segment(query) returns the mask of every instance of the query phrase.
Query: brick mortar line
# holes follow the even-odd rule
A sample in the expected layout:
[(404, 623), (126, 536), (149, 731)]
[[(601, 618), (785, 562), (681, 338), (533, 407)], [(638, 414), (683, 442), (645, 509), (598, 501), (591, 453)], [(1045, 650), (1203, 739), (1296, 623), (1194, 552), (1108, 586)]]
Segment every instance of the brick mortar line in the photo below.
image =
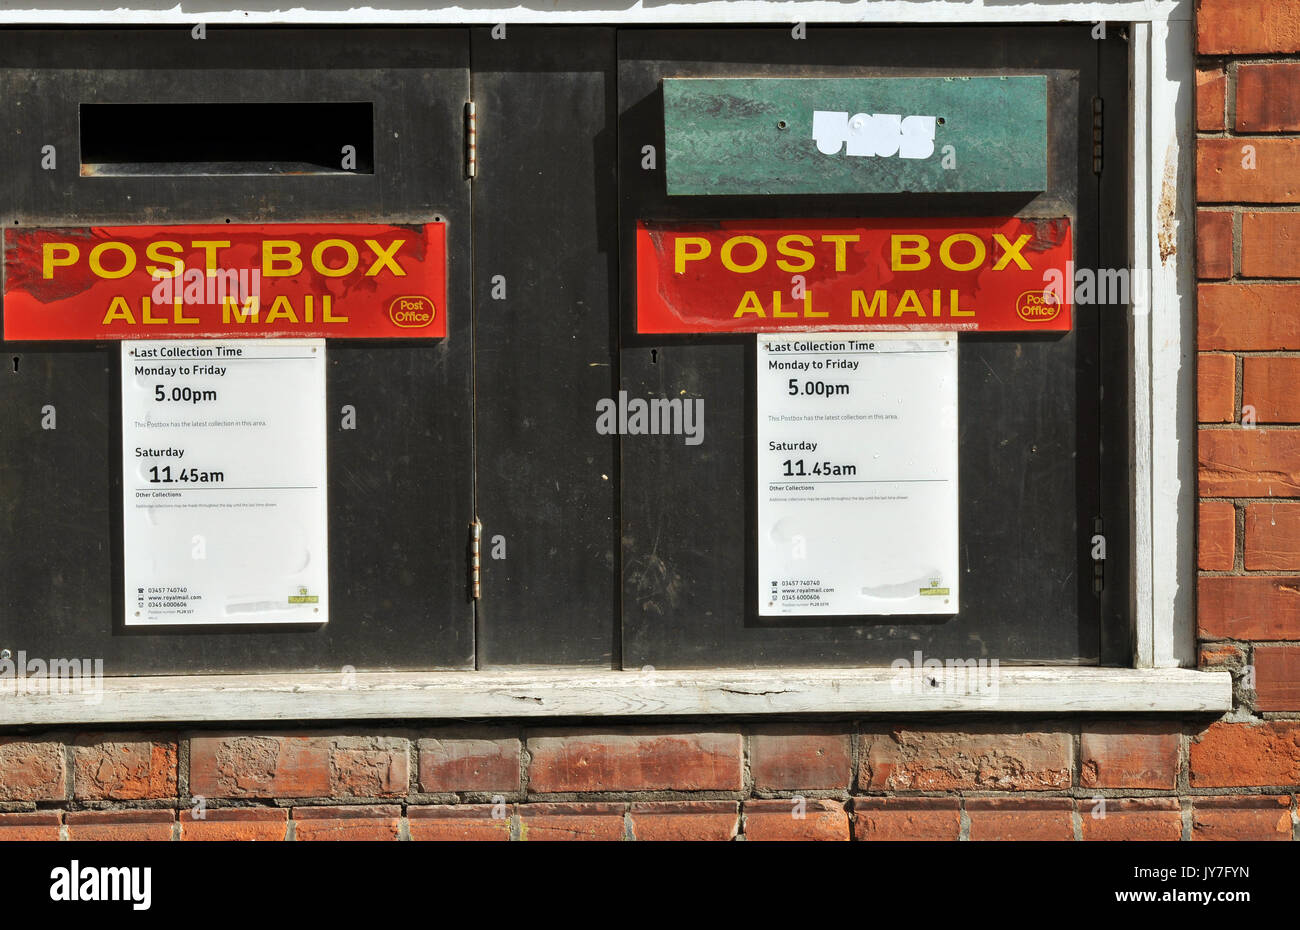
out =
[[(1239, 349), (1213, 348), (1209, 349), (1198, 349), (1197, 355), (1229, 356), (1243, 360), (1251, 358), (1267, 358), (1300, 359), (1300, 349)], [(1294, 282), (1300, 285), (1300, 277)], [(1204, 421), (1213, 423), (1217, 421)]]
[(62, 747), (65, 768), (64, 777), (64, 785), (65, 797), (70, 800), (76, 800), (75, 787), (75, 754), (73, 744), (73, 738), (65, 736)]
[[(962, 801), (974, 799), (1037, 800), (1068, 798), (1077, 801), (1088, 801), (1098, 797), (1110, 800), (1202, 797), (1254, 797), (1297, 793), (1296, 784), (1264, 785), (1190, 786), (1189, 767), (1185, 757), (1180, 764), (1179, 788), (1088, 787), (1042, 790), (973, 788), (939, 792), (860, 792), (849, 795), (827, 796), (810, 790), (795, 793), (785, 798), (724, 798), (694, 796), (651, 800), (603, 795), (563, 799), (549, 798), (526, 802), (507, 802), (509, 807), (520, 808), (540, 807), (556, 804), (610, 804), (630, 806), (639, 803), (671, 803), (681, 801), (722, 801), (744, 806), (749, 803), (802, 797), (811, 800), (834, 800), (847, 806), (858, 800), (951, 800)], [(458, 807), (493, 807), (489, 804), (473, 805), (406, 803), (396, 800), (368, 805), (340, 804), (329, 798), (317, 799), (298, 799), (290, 804), (273, 804), (213, 806), (207, 808), (210, 812), (240, 810), (290, 811), (296, 809), (367, 806), (400, 808), (402, 816), (408, 816), (411, 809), (434, 807), (454, 809)], [(144, 810), (173, 810), (167, 807), (122, 805), (82, 809), (74, 805), (63, 805), (38, 811), (6, 811), (2, 813), (25, 813), (48, 812), (61, 814), (88, 812), (125, 813)]]
[(70, 799), (65, 802), (52, 802), (59, 804), (62, 808), (71, 812), (93, 812), (167, 810), (175, 812), (178, 817), (182, 807), (179, 803), (183, 798), (169, 797), (129, 799)]
[[(942, 793), (901, 793), (891, 792), (861, 793), (835, 798), (817, 798), (810, 792), (799, 792), (788, 798), (760, 798), (724, 799), (742, 810), (749, 804), (778, 800), (793, 800), (800, 797), (810, 800), (828, 799), (840, 802), (846, 811), (855, 809), (856, 801), (896, 800), (901, 802), (939, 800), (962, 802), (973, 800), (1018, 800), (1026, 802), (1067, 799), (1078, 802), (1087, 802), (1095, 799), (1116, 800), (1185, 799), (1235, 797), (1243, 798), (1289, 796), (1300, 794), (1300, 785), (1290, 784), (1257, 786), (1243, 785), (1189, 787), (1176, 789), (1128, 788), (1089, 788), (1079, 787), (1038, 791), (1015, 789), (963, 789)], [(639, 803), (653, 803), (624, 798), (591, 797), (579, 800), (562, 801), (542, 800), (522, 803), (510, 802), (507, 806), (516, 810), (570, 804), (611, 805), (622, 806), (633, 814), (632, 807)], [(171, 810), (164, 807), (145, 808), (125, 806), (85, 810), (66, 805), (37, 811), (4, 811), (0, 814), (54, 813), (64, 820), (66, 815), (86, 812), (129, 813), (145, 810)], [(290, 811), (296, 808), (313, 809), (354, 805), (296, 803), (290, 806), (269, 805), (209, 806), (208, 813), (233, 810)], [(369, 807), (398, 807), (397, 817), (409, 818), (411, 810), (432, 807), (455, 809), (460, 805), (405, 804), (394, 801)], [(720, 799), (692, 798), (666, 800), (668, 804), (683, 800), (706, 802)], [(1187, 772), (1185, 768), (1180, 774), (1180, 781)], [(474, 805), (487, 808), (494, 805)], [(291, 816), (285, 822), (298, 819)]]
[(1233, 501), (1233, 571), (1242, 573), (1246, 572), (1245, 563), (1246, 515), (1248, 504), (1243, 501)]
[[(1244, 210), (1233, 210), (1231, 215), (1230, 230), (1230, 271), (1229, 278), (1236, 282), (1244, 273), (1243, 251), (1244, 241)], [(1240, 404), (1241, 392), (1244, 382), (1244, 374), (1241, 369), (1245, 362), (1240, 362), (1237, 367), (1237, 382), (1235, 386), (1237, 393), (1238, 403), (1236, 420), (1241, 421), (1241, 408)]]
[[(1292, 276), (1246, 276), (1235, 270), (1227, 277), (1197, 277), (1196, 286), (1223, 285), (1245, 288), (1256, 285), (1288, 287), (1300, 284), (1300, 272)], [(1261, 349), (1204, 348), (1198, 347), (1198, 353), (1228, 353), (1247, 354), (1282, 353), (1295, 350), (1279, 349), (1275, 350)], [(1239, 241), (1234, 244), (1234, 262), (1237, 268), (1241, 268)], [(1300, 218), (1300, 212), (1296, 212), (1297, 217)], [(1207, 212), (1201, 208), (1198, 212)]]
[[(1266, 140), (1291, 141), (1300, 140), (1300, 129), (1266, 130), (1238, 130), (1234, 128), (1227, 128), (1223, 130), (1196, 130), (1195, 142), (1205, 141)], [(1235, 124), (1235, 118), (1229, 122)]]
[[(1241, 265), (1240, 247), (1242, 243), (1239, 232), (1234, 232), (1234, 262), (1236, 270), (1228, 278), (1208, 279), (1198, 279), (1198, 286), (1204, 284), (1213, 284), (1246, 287), (1254, 285), (1264, 285), (1289, 287), (1300, 284), (1300, 273), (1291, 276), (1265, 275), (1245, 275), (1240, 271)], [(1225, 349), (1216, 349), (1208, 351), (1233, 351)], [(1241, 213), (1237, 213), (1237, 222), (1239, 225)]]
[(1222, 131), (1212, 130), (1197, 130), (1197, 141), (1206, 140), (1268, 140), (1295, 141), (1300, 138), (1300, 129), (1265, 129), (1247, 130), (1235, 129), (1235, 117), (1232, 121), (1233, 127)]
[(1231, 132), (1230, 127), (1234, 127), (1236, 122), (1236, 103), (1238, 87), (1237, 72), (1240, 61), (1235, 59), (1225, 59), (1223, 67), (1224, 77), (1224, 133)]
[(448, 795), (448, 792), (419, 792), (410, 796), (411, 803), (453, 805), (467, 806), (497, 803), (499, 797), (504, 804), (523, 803), (526, 799), (524, 792), (503, 790), (489, 791), (475, 790), (473, 791), (458, 791), (450, 794), (453, 800), (445, 801), (440, 799)]
[(757, 789), (745, 795), (741, 800), (779, 800), (796, 798), (844, 800), (855, 795), (852, 789), (847, 787), (839, 788), (808, 788)]
[(741, 794), (748, 796), (757, 794), (753, 777), (751, 763), (753, 733), (751, 728), (746, 728), (741, 734)]
[(190, 797), (191, 740), (189, 736), (183, 737), (178, 736), (175, 741), (177, 749), (177, 790), (178, 798)]
[[(1239, 216), (1245, 212), (1268, 213), (1300, 214), (1300, 200), (1293, 202), (1284, 202), (1260, 204), (1248, 211), (1241, 209), (1245, 205), (1227, 201), (1217, 201), (1204, 203), (1197, 206), (1197, 213), (1234, 214)], [(1217, 278), (1202, 278), (1198, 277), (1198, 281), (1209, 281), (1214, 282), (1228, 280)]]
[(1230, 570), (1198, 569), (1198, 576), (1213, 577), (1236, 577), (1240, 578), (1263, 577), (1290, 577), (1286, 572), (1294, 572), (1296, 569), (1256, 568), (1249, 568), (1239, 569), (1235, 568)]
[[(1246, 684), (1246, 679), (1240, 675), (1233, 675), (1234, 696), (1239, 691), (1242, 696), (1243, 709), (1248, 710), (1252, 716), (1259, 716), (1257, 681), (1255, 688), (1247, 689)], [(1256, 655), (1256, 649), (1252, 643), (1243, 649), (1244, 657), (1243, 673), (1248, 668), (1257, 676)]]
[(1275, 496), (1207, 496), (1198, 498), (1199, 501), (1208, 502), (1251, 503), (1300, 503), (1300, 494), (1296, 498)]
[(526, 799), (531, 793), (531, 773), (532, 755), (528, 739), (528, 727), (522, 723), (514, 727), (519, 743), (519, 756), (518, 763), (521, 795)]
[[(1223, 793), (1223, 790), (1206, 789), (1190, 795), (1178, 795), (1182, 841), (1190, 840), (1193, 833), (1195, 802), (1197, 798), (1239, 797), (1244, 800), (1254, 797), (1284, 797), (1287, 801), (1286, 809), (1292, 826), (1292, 838), (1300, 840), (1300, 818), (1297, 814), (1297, 793), (1294, 787), (1276, 790), (1266, 789), (1248, 792)], [(1082, 819), (1089, 814), (1084, 811), (1082, 802), (1092, 800), (1091, 797), (1071, 799), (1070, 811), (1075, 841), (1082, 841)], [(971, 797), (958, 798), (959, 826), (958, 840), (970, 840), (970, 818), (966, 803)], [(626, 805), (621, 813), (624, 820), (624, 840), (635, 840), (634, 820), (630, 805)], [(410, 822), (407, 812), (403, 811), (399, 817), (398, 841), (411, 841)], [(857, 840), (854, 829), (856, 807), (846, 804), (846, 823), (849, 841)], [(518, 827), (521, 821), (521, 815), (518, 808), (509, 816), (511, 840), (520, 840)], [(296, 841), (296, 818), (287, 818), (285, 841)], [(742, 804), (737, 813), (737, 839), (743, 836), (743, 825), (747, 807)], [(182, 824), (178, 821), (171, 823), (171, 840), (181, 841)], [(59, 838), (67, 841), (69, 827), (60, 811)], [(1032, 801), (1036, 799), (1016, 796), (1010, 799)], [(1138, 799), (1136, 795), (1119, 799)], [(995, 799), (1008, 799), (1004, 794)]]
[[(1232, 128), (1224, 130), (1214, 130), (1196, 129), (1194, 142), (1211, 141), (1242, 141), (1246, 143), (1262, 141), (1294, 141), (1300, 138), (1300, 130), (1295, 129), (1273, 130), (1238, 130)], [(1234, 201), (1206, 201), (1205, 204), (1220, 205), (1231, 205)], [(1260, 207), (1270, 205), (1266, 203), (1259, 203)], [(1292, 201), (1283, 201), (1279, 203), (1288, 204)]]
[[(593, 791), (581, 791), (534, 793), (515, 803), (529, 804), (597, 802), (626, 803), (669, 801), (725, 801), (740, 802), (746, 800), (780, 800), (784, 797), (757, 797), (738, 791), (675, 789), (630, 789), (599, 792)], [(808, 792), (803, 792), (805, 797), (812, 797)], [(833, 797), (828, 793), (825, 797)]]
[(1198, 70), (1206, 70), (1201, 68), (1199, 63), (1203, 61), (1218, 62), (1211, 67), (1224, 68), (1231, 64), (1300, 64), (1300, 57), (1292, 53), (1274, 52), (1219, 52), (1215, 53), (1195, 53)]
[[(1198, 200), (1195, 205), (1195, 209), (1202, 210), (1213, 207), (1226, 208), (1232, 208), (1254, 212), (1266, 212), (1265, 208), (1274, 207), (1288, 207), (1300, 204), (1300, 197), (1295, 200), (1258, 201), (1228, 200)], [(1205, 279), (1212, 281), (1223, 279)]]
[(1300, 639), (1272, 640), (1251, 639), (1243, 640), (1235, 640), (1228, 638), (1208, 638), (1197, 641), (1202, 644), (1213, 644), (1222, 643), (1234, 645), (1287, 646), (1295, 647), (1300, 645)]
[(860, 773), (862, 754), (863, 734), (861, 720), (854, 720), (851, 732), (850, 757), (849, 790), (851, 794), (861, 789), (860, 778)]
[(1278, 569), (1226, 570), (1220, 570), (1198, 569), (1198, 577), (1258, 578), (1274, 577), (1287, 579), (1300, 578), (1295, 569)]
[[(1181, 729), (1179, 734), (1177, 771), (1175, 777), (1175, 789), (1180, 797), (1185, 797), (1190, 788), (1190, 752), (1192, 741), (1192, 732), (1185, 724)], [(1235, 688), (1234, 686), (1232, 697), (1235, 710)]]
[(1083, 760), (1082, 739), (1084, 724), (1080, 721), (1074, 726), (1069, 735), (1072, 756), (1070, 777), (1071, 781), (1071, 791), (1082, 787), (1082, 776)]
[(483, 793), (479, 792), (430, 792), (416, 791), (406, 796), (406, 803), (427, 804), (464, 805), (479, 803), (491, 803), (469, 799)]
[(1244, 385), (1245, 363), (1244, 356), (1233, 354), (1233, 361), (1233, 421), (1240, 425), (1243, 421)]

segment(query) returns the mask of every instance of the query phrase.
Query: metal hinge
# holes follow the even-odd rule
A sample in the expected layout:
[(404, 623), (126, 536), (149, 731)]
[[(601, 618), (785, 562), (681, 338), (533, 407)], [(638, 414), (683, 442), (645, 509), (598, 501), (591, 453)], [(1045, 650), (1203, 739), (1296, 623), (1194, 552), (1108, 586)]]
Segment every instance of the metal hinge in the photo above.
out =
[(476, 518), (470, 525), (470, 582), (472, 599), (477, 600), (481, 598), (481, 562), (480, 557), (481, 549), (482, 523)]
[(1102, 174), (1103, 156), (1103, 99), (1095, 96), (1092, 101), (1093, 118), (1092, 133), (1092, 150), (1093, 172), (1097, 175)]
[[(1100, 593), (1104, 587), (1104, 580), (1105, 540), (1103, 530), (1103, 522), (1101, 517), (1095, 517), (1093, 521), (1093, 535), (1089, 542), (1090, 552), (1093, 556), (1093, 587), (1094, 593)], [(1097, 546), (1101, 547), (1101, 557), (1097, 559), (1096, 554)]]
[(476, 110), (474, 101), (468, 101), (465, 106), (465, 137), (466, 141), (465, 160), (466, 177), (472, 179), (476, 177), (477, 169), (476, 134)]

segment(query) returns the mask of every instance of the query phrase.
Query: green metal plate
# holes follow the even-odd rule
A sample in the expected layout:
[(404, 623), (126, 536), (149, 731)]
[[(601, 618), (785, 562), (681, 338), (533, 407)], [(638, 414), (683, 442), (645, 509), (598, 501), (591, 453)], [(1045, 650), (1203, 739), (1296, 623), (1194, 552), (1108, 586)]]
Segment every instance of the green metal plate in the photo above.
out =
[(1042, 191), (1047, 187), (1046, 75), (1025, 76), (821, 79), (667, 78), (663, 80), (667, 189), (669, 195), (712, 195)]

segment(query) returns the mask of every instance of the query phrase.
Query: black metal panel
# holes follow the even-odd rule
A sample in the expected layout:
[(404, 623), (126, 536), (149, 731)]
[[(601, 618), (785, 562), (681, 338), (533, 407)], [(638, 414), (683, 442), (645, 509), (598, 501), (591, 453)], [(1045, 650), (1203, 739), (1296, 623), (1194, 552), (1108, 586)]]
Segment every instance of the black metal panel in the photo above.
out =
[[(449, 335), (438, 342), (330, 342), (327, 375), (331, 620), (316, 630), (125, 630), (121, 616), (121, 494), (117, 344), (6, 344), (0, 391), (0, 645), (36, 656), (103, 656), (106, 674), (366, 668), (465, 668), (473, 665), (473, 614), (467, 585), (465, 548), (472, 507), (470, 240), (469, 184), (463, 173), (462, 111), (469, 92), (466, 30), (209, 30), (205, 41), (192, 40), (188, 29), (7, 32), (0, 44), (0, 154), (8, 168), (0, 180), (0, 217), (6, 225), (164, 224), (205, 222), (420, 221), (442, 216), (448, 221)], [(77, 106), (84, 102), (272, 102), (285, 100), (374, 102), (374, 174), (349, 176), (80, 177), (77, 155)], [(58, 429), (40, 431), (40, 407), (56, 404)], [(57, 146), (58, 170), (40, 170), (40, 148)], [(357, 429), (339, 428), (344, 403), (356, 407)], [(160, 133), (184, 132), (184, 127), (158, 127)]]
[[(919, 649), (932, 656), (988, 656), (1008, 661), (1126, 662), (1127, 538), (1126, 364), (1124, 315), (1114, 307), (1077, 307), (1075, 331), (1064, 337), (962, 336), (959, 365), (963, 592), (958, 618), (758, 620), (754, 610), (753, 337), (636, 337), (630, 232), (636, 218), (964, 215), (1073, 216), (1078, 265), (1123, 267), (1123, 258), (1097, 249), (1122, 243), (1124, 175), (1092, 176), (1088, 127), (1102, 63), (1109, 125), (1122, 125), (1123, 50), (1116, 40), (1095, 44), (1087, 26), (936, 29), (814, 29), (800, 42), (785, 29), (620, 30), (598, 29), (512, 29), (504, 42), (470, 30), (212, 29), (198, 42), (185, 29), (9, 31), (0, 45), (0, 156), (13, 168), (0, 177), (0, 219), (5, 225), (449, 219), (450, 335), (437, 343), (331, 343), (328, 353), (332, 623), (319, 630), (128, 632), (122, 628), (117, 346), (3, 345), (0, 380), (0, 646), (46, 656), (104, 656), (107, 673), (472, 666), (476, 639), (465, 579), (465, 530), (476, 511), (484, 520), (483, 582), (477, 629), (480, 665), (708, 666), (881, 664)], [(660, 78), (689, 74), (846, 75), (947, 73), (952, 70), (1049, 73), (1050, 187), (1044, 194), (769, 198), (665, 198)], [(81, 102), (373, 101), (374, 175), (78, 178), (76, 105)], [(706, 398), (705, 444), (694, 448), (671, 436), (602, 437), (594, 430), (595, 402), (624, 388), (634, 395)], [(481, 132), (471, 241), (470, 186), (461, 173), (461, 107), (468, 96), (471, 59)], [(1099, 513), (1109, 540), (1103, 612), (1092, 590), (1088, 540)], [(59, 171), (39, 170), (42, 144), (58, 145)], [(338, 430), (341, 405), (357, 407), (358, 430)], [(642, 145), (657, 146), (659, 169), (641, 171)], [(58, 430), (39, 428), (44, 404), (57, 408)], [(492, 300), (492, 276), (506, 277), (507, 300)], [(505, 537), (507, 559), (492, 559), (494, 536)], [(621, 585), (613, 552), (622, 532)]]
[[(636, 336), (632, 235), (636, 219), (737, 217), (1070, 215), (1076, 223), (1076, 261), (1081, 268), (1097, 265), (1097, 185), (1091, 170), (1091, 99), (1098, 85), (1097, 49), (1085, 27), (964, 27), (960, 29), (810, 29), (806, 40), (792, 40), (788, 29), (619, 31), (622, 385), (633, 396), (703, 397), (706, 410), (705, 444), (688, 448), (676, 437), (628, 437), (622, 446), (622, 489), (624, 666), (670, 667), (885, 664), (919, 649), (930, 657), (993, 657), (1005, 662), (1098, 662), (1100, 609), (1092, 587), (1088, 540), (1098, 507), (1098, 320), (1096, 308), (1079, 308), (1073, 332), (1063, 336), (963, 335), (959, 355), (961, 602), (956, 618), (757, 618), (755, 606), (754, 381), (752, 336)], [(1046, 73), (1049, 77), (1049, 190), (1040, 195), (914, 195), (778, 198), (720, 197), (666, 198), (662, 170), (641, 170), (642, 146), (663, 147), (661, 78), (672, 76), (831, 76), (985, 73)], [(1108, 465), (1124, 480), (1117, 456)]]
[[(479, 172), (474, 184), (477, 503), (483, 526), (483, 595), (478, 604), (479, 665), (617, 665), (618, 598), (615, 502), (617, 437), (598, 435), (595, 426), (597, 400), (616, 395), (617, 229), (616, 225), (614, 29), (601, 28), (511, 28), (505, 41), (492, 39), (487, 28), (473, 30), (473, 83), (478, 129)], [(493, 299), (496, 276), (504, 278), (505, 300)]]

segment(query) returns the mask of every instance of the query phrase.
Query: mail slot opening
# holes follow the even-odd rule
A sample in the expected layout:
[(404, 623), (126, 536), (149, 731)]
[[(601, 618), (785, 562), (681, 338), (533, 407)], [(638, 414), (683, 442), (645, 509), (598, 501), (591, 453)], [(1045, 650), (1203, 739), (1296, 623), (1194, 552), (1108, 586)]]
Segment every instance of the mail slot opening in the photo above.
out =
[(369, 102), (316, 102), (312, 103), (128, 104), (81, 104), (80, 109), (81, 174), (85, 176), (168, 175), (374, 174), (373, 104)]

